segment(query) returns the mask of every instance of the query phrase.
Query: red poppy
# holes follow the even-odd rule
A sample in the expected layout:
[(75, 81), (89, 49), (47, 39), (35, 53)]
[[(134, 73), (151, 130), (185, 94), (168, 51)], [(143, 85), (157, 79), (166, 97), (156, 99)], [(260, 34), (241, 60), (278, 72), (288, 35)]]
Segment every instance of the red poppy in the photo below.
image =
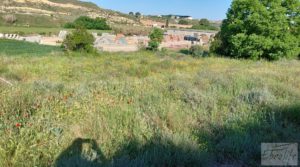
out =
[(22, 124), (20, 123), (16, 123), (15, 127), (16, 126), (18, 128), (22, 126)]

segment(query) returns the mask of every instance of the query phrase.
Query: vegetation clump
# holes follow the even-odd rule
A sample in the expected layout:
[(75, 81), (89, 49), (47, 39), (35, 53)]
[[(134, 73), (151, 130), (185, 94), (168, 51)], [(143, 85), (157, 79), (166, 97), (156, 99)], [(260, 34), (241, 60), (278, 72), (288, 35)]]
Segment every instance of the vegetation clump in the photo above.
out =
[(211, 24), (209, 20), (207, 19), (201, 19), (198, 23), (198, 24), (193, 25), (192, 29), (207, 30), (218, 30), (218, 27), (215, 26)]
[(181, 19), (183, 20), (179, 20), (178, 24), (184, 25), (188, 25), (189, 24), (188, 20), (187, 20)]
[(149, 36), (150, 40), (148, 44), (148, 48), (151, 50), (155, 51), (158, 50), (159, 46), (163, 39), (163, 34), (164, 34), (163, 30), (162, 30), (158, 28), (154, 28), (150, 34)]
[(98, 18), (98, 17), (94, 19), (87, 16), (81, 16), (74, 21), (75, 22), (70, 23), (66, 23), (64, 26), (64, 28), (74, 28), (79, 27), (77, 26), (83, 27), (87, 29), (102, 30), (111, 30), (111, 27), (107, 24), (106, 19), (102, 18)]
[(67, 35), (65, 40), (63, 41), (63, 45), (66, 50), (73, 51), (78, 51), (91, 52), (94, 50), (93, 45), (94, 40), (95, 40), (92, 34), (91, 34), (85, 29), (81, 27), (75, 30), (70, 34)]
[(300, 52), (300, 38), (299, 33), (300, 15), (299, 11), (300, 5), (300, 0), (276, 0), (272, 1), (264, 0), (234, 0), (227, 14), (227, 19), (223, 21), (223, 24), (221, 30), (212, 46), (213, 51), (219, 54), (235, 58), (243, 58), (257, 60), (261, 59), (276, 60), (283, 58), (295, 58)]
[(209, 54), (209, 52), (201, 46), (199, 45), (193, 45), (189, 50), (189, 54), (193, 56), (191, 57), (207, 57)]

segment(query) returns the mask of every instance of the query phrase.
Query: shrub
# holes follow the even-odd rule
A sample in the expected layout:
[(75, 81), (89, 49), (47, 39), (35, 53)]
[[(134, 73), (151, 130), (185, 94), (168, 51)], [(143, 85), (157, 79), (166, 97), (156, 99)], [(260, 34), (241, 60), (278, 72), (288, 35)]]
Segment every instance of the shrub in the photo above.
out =
[(189, 50), (189, 54), (191, 54), (193, 58), (194, 57), (207, 57), (208, 55), (209, 54), (207, 50), (205, 50), (202, 46), (198, 45), (193, 45)]
[(148, 44), (148, 48), (151, 50), (158, 50), (159, 46), (163, 39), (163, 32), (162, 30), (158, 28), (154, 28), (152, 32), (151, 32), (149, 36), (150, 40)]
[(186, 20), (181, 20), (177, 23), (183, 25), (188, 25), (190, 23)]
[(158, 50), (160, 43), (159, 43), (155, 41), (149, 41), (148, 46), (148, 48), (151, 50), (155, 50), (153, 51)]
[(299, 15), (300, 2), (296, 0), (289, 1), (287, 0), (281, 1), (277, 0), (270, 3), (266, 1), (252, 0), (244, 0), (242, 1), (234, 0), (227, 14), (227, 19), (223, 21), (220, 33), (218, 36), (217, 43), (212, 50), (219, 54), (235, 58), (244, 58), (257, 60), (261, 59), (276, 60), (285, 57), (289, 58), (292, 57), (296, 57), (300, 52), (298, 30), (300, 22)]
[(75, 27), (74, 23), (69, 23), (71, 22), (67, 23), (64, 25), (64, 28), (71, 29), (71, 28), (75, 28)]
[(86, 29), (82, 28), (77, 28), (77, 29), (72, 32), (72, 33), (67, 35), (65, 40), (63, 42), (63, 46), (64, 46), (66, 50), (77, 51), (81, 51), (92, 52), (93, 50), (93, 46), (94, 38), (92, 34), (88, 33), (88, 32)]
[(202, 19), (199, 21), (199, 25), (208, 26), (210, 25), (210, 21), (207, 19)]
[(72, 23), (66, 23), (64, 26), (64, 28), (77, 28), (75, 27), (79, 26), (83, 27), (87, 29), (106, 30), (111, 30), (110, 26), (106, 23), (106, 19), (100, 18), (93, 19), (89, 17), (85, 16), (82, 16), (78, 18)]
[(267, 105), (275, 101), (275, 98), (271, 92), (270, 93), (268, 89), (253, 89), (253, 90), (242, 93), (239, 97), (239, 102), (244, 102), (253, 106), (262, 106)]
[(198, 23), (198, 24), (193, 25), (192, 29), (207, 30), (218, 30), (218, 27), (212, 25), (208, 19), (201, 19)]
[(139, 12), (136, 12), (135, 15), (136, 18), (139, 18), (143, 15)]

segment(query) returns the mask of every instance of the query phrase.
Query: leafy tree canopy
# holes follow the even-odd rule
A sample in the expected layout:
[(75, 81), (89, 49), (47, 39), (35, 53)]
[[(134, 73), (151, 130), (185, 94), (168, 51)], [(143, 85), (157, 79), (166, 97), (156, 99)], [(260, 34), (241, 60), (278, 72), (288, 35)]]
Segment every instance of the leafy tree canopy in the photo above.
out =
[(149, 44), (149, 49), (153, 50), (157, 50), (159, 46), (160, 42), (161, 43), (163, 39), (163, 32), (164, 34), (163, 30), (162, 30), (158, 28), (154, 28), (152, 32), (151, 32), (149, 36), (150, 40), (148, 46)]
[(299, 26), (300, 22), (299, 18), (300, 10), (300, 0), (233, 0), (231, 7), (227, 14), (227, 19), (223, 21), (221, 30), (213, 44), (211, 49), (217, 53), (227, 56), (237, 58), (248, 58), (256, 60), (261, 59), (276, 60), (283, 57), (296, 57), (300, 51), (299, 47), (300, 43)]
[(178, 24), (184, 25), (188, 25), (190, 23), (186, 20), (179, 20)]
[(138, 19), (139, 18), (143, 15), (139, 12), (136, 12), (135, 15)]
[(111, 29), (109, 25), (106, 23), (106, 19), (102, 18), (95, 18), (95, 19), (85, 16), (80, 16), (80, 17), (76, 19), (73, 23), (69, 23), (65, 24), (64, 28), (74, 28), (79, 27), (77, 26), (83, 27), (87, 29), (106, 30), (110, 30)]
[(74, 51), (78, 51), (91, 52), (94, 50), (92, 45), (95, 39), (94, 38), (87, 30), (82, 27), (77, 27), (72, 33), (67, 35), (65, 40), (63, 42), (63, 46), (64, 46), (66, 50)]
[(202, 19), (199, 21), (199, 25), (205, 26), (209, 26), (210, 25), (210, 21), (207, 19)]

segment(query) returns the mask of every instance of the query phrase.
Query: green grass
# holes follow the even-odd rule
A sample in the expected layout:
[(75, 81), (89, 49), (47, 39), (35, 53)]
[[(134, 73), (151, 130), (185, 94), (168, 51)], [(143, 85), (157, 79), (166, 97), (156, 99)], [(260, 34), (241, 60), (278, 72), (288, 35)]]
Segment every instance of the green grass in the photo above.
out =
[[(54, 28), (40, 27), (14, 27), (4, 26), (0, 26), (0, 33), (14, 33), (22, 35), (38, 34), (45, 35), (58, 35), (61, 30), (62, 30), (72, 31), (73, 29)], [(88, 30), (89, 32), (102, 33), (108, 33), (112, 31), (110, 30)]]
[(45, 56), (0, 56), (0, 76), (13, 84), (13, 86), (0, 82), (0, 166), (73, 166), (77, 165), (82, 166), (212, 166), (216, 165), (260, 166), (260, 142), (300, 142), (300, 101), (300, 62), (296, 60), (284, 60), (276, 62), (237, 60), (218, 58), (195, 59), (191, 57), (173, 53), (165, 53), (137, 52), (135, 53), (102, 53), (97, 56), (81, 55), (67, 55), (60, 54)]
[(60, 47), (52, 46), (48, 46), (40, 45), (35, 43), (31, 43), (22, 41), (10, 40), (4, 39), (0, 39), (0, 54), (1, 54), (9, 56), (24, 55), (37, 56), (46, 55), (50, 53), (62, 52), (62, 50)]

